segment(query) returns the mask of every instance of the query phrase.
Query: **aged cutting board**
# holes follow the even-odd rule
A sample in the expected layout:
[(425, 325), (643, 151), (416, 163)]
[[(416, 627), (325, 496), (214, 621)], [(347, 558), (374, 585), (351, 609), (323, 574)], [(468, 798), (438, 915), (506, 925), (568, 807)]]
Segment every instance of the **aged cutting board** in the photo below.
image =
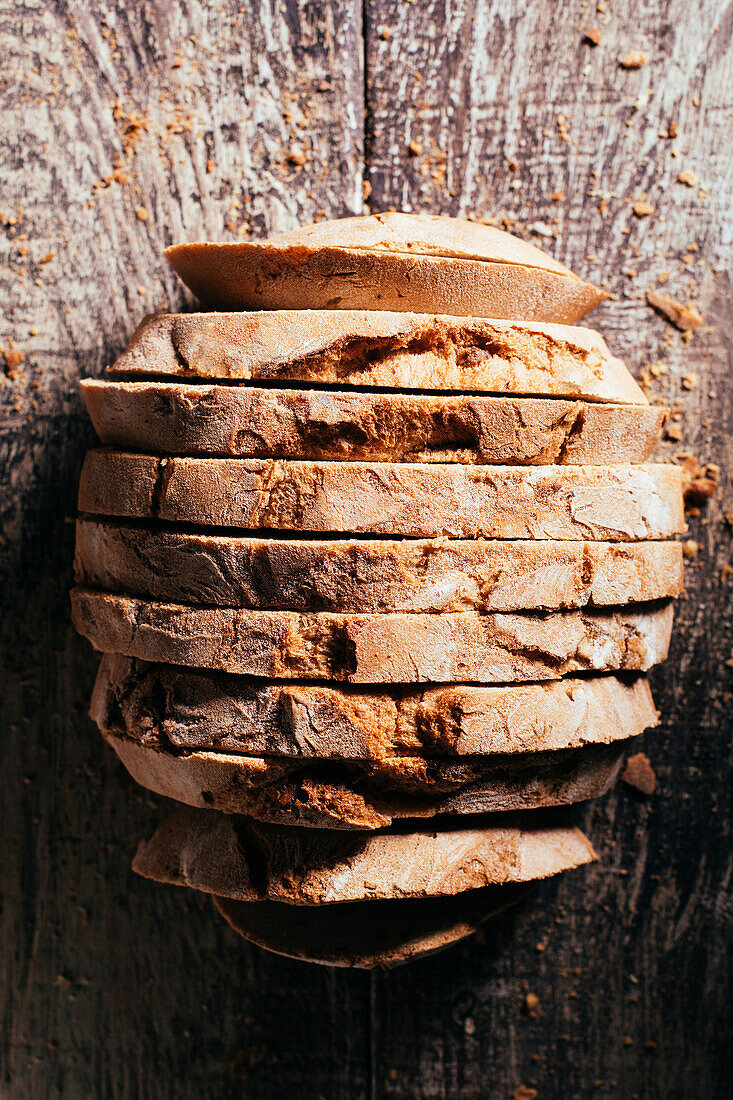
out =
[[(607, 0), (603, 3), (532, 0), (266, 2), (4, 0), (0, 5), (2, 127), (0, 137), (2, 559), (3, 865), (0, 1092), (10, 1098), (344, 1098), (690, 1098), (727, 1096), (731, 1071), (729, 754), (731, 723), (731, 513), (731, 130), (733, 9), (721, 0)], [(162, 814), (155, 798), (132, 786), (85, 716), (96, 659), (67, 621), (75, 487), (84, 450), (93, 439), (75, 382), (111, 361), (146, 310), (190, 306), (159, 254), (175, 239), (259, 237), (306, 221), (392, 207), (518, 221), (534, 241), (615, 295), (592, 319), (658, 399), (680, 410), (660, 457), (689, 453), (717, 480), (713, 497), (690, 519), (688, 599), (680, 604), (673, 656), (654, 680), (665, 723), (644, 741), (660, 786), (646, 799), (626, 786), (577, 815), (601, 852), (600, 864), (552, 883), (488, 927), (482, 939), (388, 975), (333, 972), (268, 956), (237, 939), (203, 898), (138, 880), (129, 871), (136, 840)], [(706, 320), (688, 341), (644, 302), (649, 289), (698, 305)]]

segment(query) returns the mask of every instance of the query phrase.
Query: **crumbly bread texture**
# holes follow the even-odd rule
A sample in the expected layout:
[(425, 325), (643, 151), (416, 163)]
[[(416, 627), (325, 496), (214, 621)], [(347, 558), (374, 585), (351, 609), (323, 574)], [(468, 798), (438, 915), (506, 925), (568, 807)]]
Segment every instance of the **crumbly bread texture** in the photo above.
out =
[(269, 539), (193, 534), (170, 529), (80, 519), (77, 523), (75, 578), (80, 585), (166, 602), (263, 609), (376, 613), (406, 611), (434, 612), (467, 610), (504, 611), (619, 605), (676, 596), (683, 590), (682, 546), (677, 542), (603, 543), (570, 541), (406, 540), (382, 541)]
[(79, 510), (87, 513), (231, 527), (312, 532), (343, 532), (428, 537), (435, 536), (629, 541), (660, 538), (685, 530), (681, 468), (675, 465), (621, 466), (494, 466), (325, 462), (243, 459), (161, 457), (95, 449), (86, 455), (80, 482)]
[(492, 686), (455, 684), (433, 688), (387, 688), (367, 690), (350, 687), (268, 681), (222, 673), (190, 670), (108, 654), (102, 658), (92, 697), (91, 714), (100, 730), (178, 750), (206, 749), (283, 757), (375, 761), (418, 754), (430, 758), (546, 752), (628, 739), (657, 724), (657, 713), (646, 677), (601, 675), (528, 684)]
[(501, 683), (554, 679), (576, 671), (645, 671), (667, 655), (673, 615), (671, 603), (660, 602), (610, 611), (504, 614), (465, 612), (438, 614), (404, 613), (370, 615), (202, 608), (152, 602), (80, 588), (72, 589), (72, 615), (75, 626), (98, 650), (167, 663), (278, 678), (331, 679), (356, 683), (401, 683), (466, 681)]
[(251, 816), (257, 820), (320, 828), (369, 830), (383, 827), (400, 818), (416, 819), (448, 814), (472, 815), (477, 813), (535, 809), (584, 801), (606, 793), (617, 779), (624, 756), (624, 744), (598, 745), (562, 752), (425, 761), (410, 756), (374, 762), (300, 760), (205, 751), (177, 753), (148, 741), (144, 743), (106, 731), (104, 736), (135, 781), (154, 792), (192, 806)]
[(278, 902), (245, 902), (214, 896), (213, 903), (235, 932), (263, 949), (292, 958), (330, 966), (386, 970), (439, 951), (473, 934), (491, 917), (518, 902), (532, 887), (520, 883), (479, 888), (451, 897), (378, 901), (364, 901), (321, 907), (291, 906)]
[(573, 323), (592, 310), (607, 294), (581, 281), (566, 268), (535, 247), (501, 230), (454, 218), (390, 213), (309, 225), (263, 242), (222, 244), (198, 243), (168, 247), (165, 255), (178, 275), (203, 302), (216, 309), (299, 308), (394, 309), (558, 321)]
[(458, 462), (497, 465), (517, 465), (641, 463), (650, 456), (667, 421), (667, 410), (657, 407), (546, 399), (315, 390), (295, 390), (157, 382), (110, 382), (85, 380), (82, 384), (86, 404), (97, 433), (104, 444), (127, 449), (175, 454), (356, 461)]
[(531, 821), (531, 816), (508, 816), (483, 822), (472, 828), (449, 826), (437, 830), (411, 826), (411, 832), (393, 829), (369, 835), (338, 834), (331, 831), (291, 829), (251, 822), (241, 817), (179, 807), (137, 850), (132, 869), (143, 876), (243, 901), (275, 901), (291, 905), (319, 906), (358, 901), (450, 896), (491, 885), (501, 885), (542, 879), (596, 859), (591, 843), (578, 829)]
[(565, 325), (502, 321), (483, 317), (460, 318), (429, 314), (291, 308), (287, 310), (238, 313), (156, 314), (144, 318), (121, 357), (108, 370), (115, 379), (178, 378), (190, 383), (205, 380), (291, 382), (419, 390), (461, 391), (584, 399), (647, 406), (647, 398), (621, 360), (612, 356), (603, 338), (593, 330)]

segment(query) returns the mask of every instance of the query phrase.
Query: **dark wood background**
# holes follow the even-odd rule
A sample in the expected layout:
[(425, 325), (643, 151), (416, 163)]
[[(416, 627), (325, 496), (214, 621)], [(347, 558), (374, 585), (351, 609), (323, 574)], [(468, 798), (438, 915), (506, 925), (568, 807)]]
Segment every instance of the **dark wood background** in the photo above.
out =
[[(3, 713), (0, 830), (3, 846), (0, 1005), (3, 1098), (221, 1098), (529, 1098), (716, 1098), (732, 1095), (730, 778), (732, 657), (730, 482), (733, 417), (730, 292), (733, 96), (733, 6), (725, 0), (414, 0), (284, 0), (137, 0), (1, 0), (0, 15), (1, 405)], [(599, 864), (541, 887), (529, 900), (459, 948), (388, 974), (330, 971), (269, 956), (235, 938), (204, 897), (138, 880), (129, 869), (136, 841), (161, 814), (161, 802), (134, 787), (85, 716), (96, 659), (67, 622), (75, 488), (84, 449), (93, 441), (76, 382), (111, 362), (147, 310), (190, 305), (160, 256), (170, 241), (260, 236), (312, 220), (390, 207), (519, 221), (542, 247), (615, 294), (592, 319), (637, 374), (654, 366), (653, 398), (674, 404), (681, 413), (660, 457), (689, 453), (720, 466), (719, 492), (690, 527), (700, 552), (690, 566), (671, 658), (653, 678), (664, 724), (642, 742), (659, 777), (659, 792), (646, 800), (626, 787), (576, 813), (602, 854)], [(655, 286), (683, 301), (698, 298), (707, 322), (689, 343), (645, 305), (645, 290)], [(642, 69), (624, 70), (618, 61), (635, 48), (649, 55)], [(631, 204), (642, 198), (654, 212), (638, 219)], [(595, 26), (601, 31), (597, 48), (581, 40)], [(676, 181), (684, 171), (695, 172), (693, 188)], [(526, 1009), (527, 991), (540, 998), (532, 1015)]]

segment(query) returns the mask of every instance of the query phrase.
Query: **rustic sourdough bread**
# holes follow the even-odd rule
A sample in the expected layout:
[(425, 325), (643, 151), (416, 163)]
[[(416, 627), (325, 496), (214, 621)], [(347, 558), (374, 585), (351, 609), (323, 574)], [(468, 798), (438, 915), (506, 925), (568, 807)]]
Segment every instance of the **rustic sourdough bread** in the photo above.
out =
[(72, 618), (77, 629), (100, 651), (118, 653), (147, 660), (277, 678), (331, 679), (356, 683), (397, 683), (465, 681), (505, 683), (558, 678), (576, 671), (646, 670), (666, 657), (673, 618), (672, 603), (641, 604), (611, 611), (499, 614), (468, 612), (438, 614), (404, 613), (368, 615), (203, 608), (144, 601), (82, 588), (72, 589)]
[(591, 542), (451, 540), (409, 541), (268, 539), (210, 535), (78, 519), (74, 576), (81, 585), (167, 602), (251, 608), (349, 612), (448, 611), (472, 610), (503, 611), (618, 605), (676, 596), (683, 590), (682, 546), (676, 542), (602, 543)]
[(140, 843), (132, 867), (141, 876), (239, 900), (280, 902), (290, 905), (319, 906), (358, 901), (450, 896), (488, 886), (538, 880), (595, 860), (592, 845), (578, 829), (533, 820), (533, 815), (509, 815), (484, 821), (471, 828), (444, 827), (438, 830), (423, 827), (389, 830), (370, 835), (347, 835), (329, 831), (292, 829), (252, 822), (240, 817), (180, 807), (160, 825), (149, 840)]
[(592, 403), (551, 399), (419, 395), (376, 392), (265, 389), (240, 386), (212, 386), (157, 382), (111, 382), (84, 380), (81, 385), (91, 419), (103, 444), (156, 453), (354, 461), (454, 462), (488, 464), (549, 464), (602, 465), (644, 462), (654, 449), (667, 419), (667, 410), (658, 407)]
[[(329, 818), (343, 798), (345, 823), (353, 823), (355, 813), (378, 813), (382, 825), (397, 817), (418, 817), (448, 812), (463, 813), (525, 809), (584, 800), (606, 790), (616, 778), (626, 743), (540, 753), (449, 758), (394, 757), (368, 761), (266, 757), (202, 750), (180, 752), (149, 739), (144, 742), (107, 730), (103, 735), (135, 778), (145, 786), (185, 803), (235, 813), (245, 813), (262, 820), (319, 825), (324, 796), (330, 803)], [(306, 790), (322, 792), (317, 802), (306, 798)]]
[(604, 292), (579, 280), (572, 272), (532, 245), (498, 229), (453, 218), (392, 213), (308, 225), (262, 242), (222, 244), (198, 243), (169, 247), (165, 254), (175, 271), (200, 300), (215, 309), (332, 308), (380, 310), (409, 309), (418, 312), (438, 312), (575, 323), (607, 296)]
[(580, 747), (633, 737), (657, 723), (657, 714), (646, 677), (599, 675), (520, 685), (492, 686), (453, 684), (436, 688), (385, 688), (367, 691), (350, 687), (268, 681), (215, 672), (198, 671), (145, 662), (109, 653), (102, 658), (91, 701), (91, 715), (101, 730), (145, 742), (158, 742), (180, 750), (205, 749), (305, 759), (381, 760), (402, 754), (452, 758), (483, 754), (522, 754)]
[(189, 383), (205, 380), (292, 382), (416, 390), (467, 391), (569, 398), (648, 405), (647, 399), (621, 360), (612, 356), (603, 338), (591, 329), (561, 325), (419, 314), (333, 310), (316, 311), (297, 309), (248, 313), (155, 314), (144, 318), (121, 357), (108, 369), (112, 378), (132, 380), (155, 377), (179, 378)]
[(214, 904), (233, 930), (250, 942), (277, 954), (329, 966), (388, 969), (439, 951), (475, 933), (485, 921), (520, 900), (532, 887), (527, 884), (482, 887), (450, 897), (342, 903), (336, 906), (306, 907), (266, 901), (246, 902), (214, 896)]
[(80, 482), (78, 507), (82, 512), (242, 528), (421, 536), (451, 535), (458, 537), (619, 540), (659, 539), (685, 529), (680, 467), (672, 465), (624, 466), (540, 466), (536, 467), (320, 462), (245, 459), (167, 458), (95, 449), (86, 455)]

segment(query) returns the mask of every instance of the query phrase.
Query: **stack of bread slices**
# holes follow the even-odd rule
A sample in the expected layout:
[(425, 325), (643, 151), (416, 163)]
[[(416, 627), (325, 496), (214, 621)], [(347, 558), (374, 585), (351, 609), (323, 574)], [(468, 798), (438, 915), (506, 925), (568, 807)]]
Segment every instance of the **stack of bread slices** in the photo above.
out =
[(88, 453), (81, 478), (72, 615), (79, 630), (104, 654), (92, 701), (93, 718), (135, 781), (183, 804), (138, 851), (133, 867), (144, 876), (209, 892), (232, 926), (253, 942), (289, 955), (342, 965), (388, 966), (456, 941), (519, 896), (529, 883), (594, 859), (591, 843), (552, 809), (604, 794), (616, 778), (630, 739), (658, 721), (645, 673), (667, 655), (674, 597), (682, 590), (681, 544), (667, 539), (684, 528), (679, 469), (646, 463), (665, 424), (666, 410), (650, 406), (628, 371), (595, 332), (574, 324), (604, 296), (541, 251), (497, 229), (452, 219), (387, 214), (319, 224), (261, 243), (183, 245), (167, 252), (174, 269), (212, 312), (147, 317), (104, 380), (83, 382), (85, 400), (103, 447)]

